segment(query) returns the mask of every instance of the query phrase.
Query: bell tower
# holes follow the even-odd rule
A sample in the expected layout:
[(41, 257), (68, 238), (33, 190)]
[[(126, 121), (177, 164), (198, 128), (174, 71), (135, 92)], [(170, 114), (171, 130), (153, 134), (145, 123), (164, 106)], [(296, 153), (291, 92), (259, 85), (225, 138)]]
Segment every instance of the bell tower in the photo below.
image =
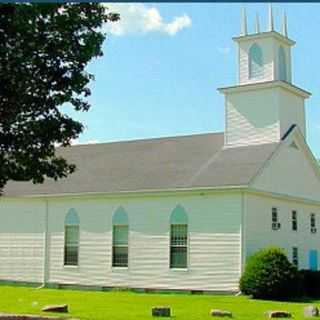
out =
[(240, 35), (232, 39), (238, 44), (238, 67), (239, 81), (236, 86), (219, 89), (225, 96), (226, 119), (225, 146), (237, 146), (266, 143), (281, 141), (282, 137), (292, 125), (298, 125), (305, 136), (305, 118), (304, 101), (311, 94), (292, 84), (291, 67), (291, 48), (295, 45), (294, 41), (288, 38), (286, 14), (283, 15), (282, 33), (275, 32), (272, 7), (269, 7), (269, 18), (267, 31), (260, 32), (259, 16), (256, 17), (254, 33), (248, 35), (247, 26), (247, 19), (245, 9), (242, 14), (241, 29)]
[(291, 84), (291, 49), (295, 44), (295, 42), (289, 39), (287, 33), (287, 22), (286, 15), (284, 15), (283, 20), (282, 34), (274, 31), (272, 7), (269, 8), (269, 19), (268, 30), (265, 32), (260, 32), (259, 16), (256, 16), (255, 27), (255, 32), (249, 35), (247, 32), (247, 26), (245, 10), (242, 14), (242, 28), (240, 36), (233, 38), (233, 39), (238, 45), (239, 53), (239, 84), (245, 84), (277, 80), (285, 81)]

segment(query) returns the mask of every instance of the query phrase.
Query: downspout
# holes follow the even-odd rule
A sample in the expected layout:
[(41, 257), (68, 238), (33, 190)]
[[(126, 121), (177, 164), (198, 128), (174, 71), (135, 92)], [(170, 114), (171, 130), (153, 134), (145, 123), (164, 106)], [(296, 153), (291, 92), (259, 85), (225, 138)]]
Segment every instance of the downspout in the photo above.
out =
[(49, 208), (48, 201), (46, 198), (45, 203), (45, 207), (44, 226), (44, 251), (43, 270), (43, 276), (42, 285), (39, 287), (41, 288), (45, 287), (47, 283), (48, 277), (48, 249), (49, 251), (48, 245), (49, 241), (48, 228), (48, 214)]
[[(241, 218), (240, 235), (241, 239), (240, 240), (240, 276), (243, 274), (245, 265), (246, 255), (246, 250), (245, 231), (246, 218), (245, 215), (245, 196), (244, 191), (241, 191)], [(239, 287), (239, 292), (235, 295), (241, 295), (241, 292)]]
[(241, 274), (244, 272), (246, 259), (247, 253), (246, 231), (246, 227), (247, 223), (246, 218), (247, 218), (246, 213), (247, 208), (246, 207), (246, 196), (244, 190), (242, 193), (242, 210), (241, 233), (241, 244), (242, 248), (241, 253)]

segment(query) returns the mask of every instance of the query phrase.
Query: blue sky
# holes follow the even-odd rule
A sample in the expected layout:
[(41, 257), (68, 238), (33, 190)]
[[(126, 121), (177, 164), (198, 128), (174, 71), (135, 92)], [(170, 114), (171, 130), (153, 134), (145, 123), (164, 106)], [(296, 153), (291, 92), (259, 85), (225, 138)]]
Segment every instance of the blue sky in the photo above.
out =
[[(114, 10), (119, 9), (123, 15), (123, 20), (119, 25), (106, 29), (109, 35), (104, 44), (104, 56), (92, 62), (87, 69), (95, 75), (95, 81), (91, 84), (92, 92), (90, 99), (92, 106), (89, 112), (80, 114), (71, 113), (86, 125), (86, 130), (79, 138), (79, 143), (103, 142), (220, 131), (224, 131), (224, 98), (217, 91), (217, 87), (233, 85), (237, 83), (237, 54), (236, 47), (231, 38), (240, 33), (240, 15), (242, 6), (247, 9), (249, 31), (253, 29), (255, 15), (259, 12), (261, 29), (266, 29), (268, 4), (218, 4), (214, 3), (200, 4), (173, 4), (127, 4), (119, 8), (117, 4), (110, 5)], [(306, 104), (308, 141), (314, 154), (320, 159), (320, 75), (319, 42), (320, 20), (320, 4), (286, 4), (273, 4), (276, 30), (279, 30), (283, 11), (287, 12), (289, 37), (297, 42), (292, 54), (293, 66), (293, 83), (309, 91), (313, 94)]]

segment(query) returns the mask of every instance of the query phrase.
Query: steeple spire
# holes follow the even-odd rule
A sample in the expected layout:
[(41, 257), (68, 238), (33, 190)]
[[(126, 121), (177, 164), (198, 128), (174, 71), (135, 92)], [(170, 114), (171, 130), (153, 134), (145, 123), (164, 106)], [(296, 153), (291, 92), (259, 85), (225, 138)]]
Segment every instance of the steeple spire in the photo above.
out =
[(287, 24), (287, 19), (286, 12), (284, 12), (283, 17), (282, 33), (285, 37), (288, 37)]
[(247, 20), (246, 11), (244, 7), (242, 10), (241, 27), (241, 33), (240, 35), (242, 36), (246, 36), (247, 34)]
[(274, 31), (274, 27), (273, 12), (272, 6), (270, 3), (269, 8), (269, 22), (268, 31)]
[(260, 33), (260, 27), (259, 16), (260, 15), (256, 14), (255, 27), (255, 33)]

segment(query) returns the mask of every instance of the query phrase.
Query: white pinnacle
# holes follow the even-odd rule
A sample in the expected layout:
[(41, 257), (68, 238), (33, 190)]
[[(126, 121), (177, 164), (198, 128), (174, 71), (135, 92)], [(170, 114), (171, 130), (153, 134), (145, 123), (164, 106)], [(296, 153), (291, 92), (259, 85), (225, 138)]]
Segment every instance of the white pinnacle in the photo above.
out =
[(255, 33), (260, 33), (260, 27), (259, 16), (260, 15), (256, 14), (255, 27)]
[(288, 37), (287, 24), (287, 17), (285, 12), (284, 11), (283, 18), (282, 33), (285, 37)]
[(274, 31), (274, 26), (273, 15), (273, 11), (271, 3), (269, 6), (269, 22), (268, 31)]
[(241, 36), (246, 36), (247, 34), (247, 20), (246, 11), (244, 7), (242, 10), (241, 28)]

